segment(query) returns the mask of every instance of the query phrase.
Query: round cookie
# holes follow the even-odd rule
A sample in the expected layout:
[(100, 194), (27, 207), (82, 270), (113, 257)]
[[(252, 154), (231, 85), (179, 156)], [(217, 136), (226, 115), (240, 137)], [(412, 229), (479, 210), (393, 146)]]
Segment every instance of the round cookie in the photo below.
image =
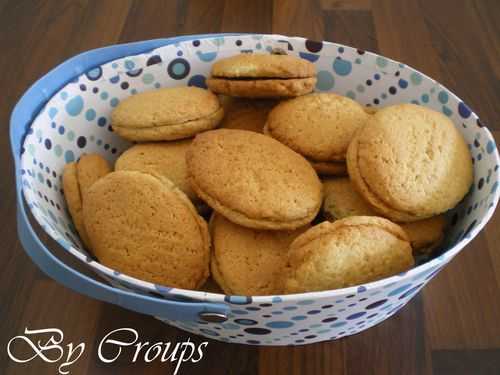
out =
[(376, 212), (372, 208), (357, 192), (352, 185), (349, 178), (336, 178), (332, 179), (329, 179), (323, 182), (323, 216), (331, 221), (351, 216), (377, 216)]
[(383, 108), (371, 116), (367, 124), (357, 132), (348, 149), (347, 158), (348, 171), (354, 186), (363, 197), (382, 215), (399, 222), (409, 222), (433, 216), (446, 211), (454, 206), (465, 196), (472, 182), (473, 172), (470, 153), (462, 136), (447, 117), (430, 109), (411, 104), (402, 104)]
[(116, 133), (129, 140), (136, 141), (152, 141), (173, 140), (192, 137), (199, 132), (215, 128), (223, 118), (224, 113), (216, 95), (209, 91), (195, 87), (174, 87), (148, 91), (131, 96), (123, 100), (113, 111), (111, 117), (111, 124)]
[(215, 77), (238, 78), (277, 78), (281, 79), (294, 78), (305, 78), (315, 76), (316, 72), (315, 66), (307, 60), (296, 57), (291, 55), (259, 53), (242, 53), (230, 57), (218, 60), (212, 65), (211, 74)]
[(64, 166), (63, 177), (63, 188), (65, 200), (75, 228), (84, 246), (88, 249), (90, 248), (90, 243), (87, 236), (83, 220), (82, 211), (82, 199), (78, 181), (76, 163), (72, 162)]
[(212, 254), (210, 262), (210, 270), (212, 278), (215, 283), (222, 291), (222, 293), (226, 293), (225, 291), (229, 290), (228, 286), (225, 283), (224, 279), (219, 271), (217, 263), (215, 260), (214, 256)]
[(196, 289), (204, 283), (209, 273), (210, 241), (206, 222), (199, 216), (191, 203), (184, 193), (174, 186), (172, 182), (160, 175), (153, 175), (135, 171), (117, 171), (109, 174), (95, 183), (88, 191), (83, 204), (83, 215), (87, 232), (95, 254), (101, 263), (113, 269), (133, 277), (157, 284), (186, 289)]
[[(343, 176), (347, 175), (347, 167), (345, 162), (337, 161), (326, 162), (324, 161), (314, 161), (307, 159), (311, 165), (318, 174), (322, 176)], [(271, 136), (266, 126), (265, 125), (261, 132), (266, 135)]]
[(444, 215), (438, 215), (433, 217), (413, 222), (401, 224), (401, 227), (404, 229), (408, 236), (415, 253), (422, 254), (429, 254), (441, 243), (444, 237), (444, 230), (446, 225), (446, 221)]
[(262, 133), (268, 115), (272, 108), (276, 105), (277, 101), (273, 100), (253, 100), (238, 98), (224, 97), (229, 99), (224, 99), (223, 105), (224, 107), (225, 116), (220, 125), (221, 128), (236, 129), (253, 131), (258, 133)]
[(256, 98), (275, 97), (293, 97), (312, 92), (316, 83), (316, 73), (315, 66), (307, 60), (288, 55), (262, 54), (249, 54), (245, 53), (219, 60), (212, 65), (211, 77), (207, 79), (207, 86), (214, 92), (231, 96)]
[(237, 80), (218, 78), (208, 78), (207, 83), (208, 87), (214, 92), (237, 97), (258, 98), (269, 98), (292, 97), (303, 95), (312, 92), (316, 84), (316, 78), (272, 79)]
[(292, 231), (268, 231), (246, 228), (231, 222), (220, 215), (214, 214), (210, 222), (210, 226), (213, 248), (211, 264), (212, 274), (225, 293), (231, 295), (243, 295), (247, 296), (281, 294), (283, 290), (282, 274), (286, 266), (288, 249), (290, 244), (305, 228)]
[(157, 174), (162, 175), (169, 179), (193, 201), (200, 201), (192, 189), (188, 181), (187, 174), (187, 169), (185, 156), (192, 139), (178, 141), (168, 142), (155, 142), (136, 144), (131, 147), (122, 154), (115, 162), (115, 170), (133, 170), (153, 174)]
[(362, 106), (349, 98), (331, 93), (314, 93), (282, 102), (270, 112), (265, 128), (267, 134), (285, 144), (313, 162), (323, 162), (344, 161), (348, 146), (356, 131), (364, 125), (369, 117)]
[(79, 159), (76, 165), (78, 181), (79, 183), (80, 193), (83, 198), (86, 194), (88, 190), (97, 180), (111, 172), (112, 170), (107, 160), (98, 154), (83, 154)]
[(414, 265), (411, 247), (407, 236), (401, 227), (383, 218), (377, 217), (355, 216), (332, 222), (324, 222), (311, 228), (296, 238), (290, 246), (288, 268), (285, 280), (285, 293), (297, 293), (337, 289), (366, 283), (394, 275), (407, 270)]
[(91, 250), (90, 242), (88, 238), (83, 219), (82, 210), (83, 201), (89, 188), (100, 178), (111, 172), (111, 168), (106, 160), (98, 154), (86, 154), (81, 156), (77, 162), (72, 162), (65, 165), (62, 178), (64, 196), (75, 227), (83, 243), (88, 250)]
[[(331, 221), (352, 216), (377, 216), (376, 212), (370, 205), (354, 188), (351, 182), (348, 178), (337, 178), (327, 180), (323, 182), (324, 199), (323, 204), (323, 216)], [(413, 222), (399, 224), (409, 237), (414, 253), (430, 253), (441, 241), (443, 237), (444, 229), (446, 223), (443, 215), (439, 215), (433, 217)]]
[(186, 154), (189, 181), (195, 192), (216, 211), (237, 224), (257, 229), (294, 229), (311, 222), (319, 210), (322, 198), (321, 183), (312, 167), (304, 158), (279, 142), (269, 137), (249, 131), (226, 129), (219, 129), (197, 135)]

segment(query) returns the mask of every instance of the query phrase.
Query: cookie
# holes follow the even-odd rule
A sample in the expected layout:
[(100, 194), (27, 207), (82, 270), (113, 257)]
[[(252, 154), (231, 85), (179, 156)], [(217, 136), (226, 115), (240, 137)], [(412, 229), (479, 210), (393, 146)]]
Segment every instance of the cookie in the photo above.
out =
[(265, 128), (267, 134), (283, 143), (313, 162), (325, 162), (344, 161), (348, 146), (356, 131), (364, 125), (369, 117), (362, 106), (349, 98), (331, 93), (314, 93), (282, 102), (270, 112)]
[(410, 240), (414, 253), (419, 254), (429, 254), (440, 244), (444, 238), (444, 230), (446, 225), (446, 221), (444, 215), (438, 215), (433, 217), (413, 222), (401, 224), (401, 226), (407, 234)]
[(79, 186), (76, 164), (77, 163), (73, 162), (65, 165), (63, 173), (63, 187), (65, 200), (75, 228), (79, 235), (80, 239), (85, 247), (88, 249), (90, 248), (90, 243), (88, 239), (83, 221), (82, 212), (82, 199)]
[(312, 92), (316, 83), (316, 78), (275, 79), (256, 79), (252, 80), (213, 78), (208, 78), (207, 83), (208, 87), (214, 92), (237, 97), (258, 98), (269, 98), (292, 97), (303, 95)]
[(189, 289), (195, 289), (202, 285), (209, 275), (210, 242), (207, 224), (197, 213), (194, 207), (185, 194), (166, 178), (160, 175), (153, 175), (141, 172), (124, 170), (113, 172), (96, 182), (88, 191), (83, 204), (83, 215), (87, 233), (96, 256), (102, 264), (123, 273), (136, 278), (161, 285)]
[(86, 154), (81, 156), (76, 164), (77, 174), (79, 184), (80, 192), (82, 199), (86, 194), (88, 189), (100, 178), (111, 172), (112, 170), (107, 160), (98, 154)]
[(311, 222), (319, 210), (322, 198), (321, 184), (314, 170), (304, 158), (279, 142), (267, 136), (248, 131), (229, 129), (219, 129), (197, 135), (186, 154), (189, 181), (197, 195), (216, 211), (231, 221), (244, 226), (257, 229), (295, 229)]
[(186, 140), (167, 142), (156, 142), (137, 144), (125, 151), (115, 162), (115, 170), (133, 170), (153, 174), (163, 175), (170, 180), (192, 200), (198, 203), (200, 201), (189, 184), (187, 177), (187, 168), (185, 158), (186, 153), (192, 140), (188, 139)]
[(373, 209), (357, 192), (352, 185), (349, 178), (336, 178), (332, 179), (329, 179), (323, 182), (323, 204), (322, 208), (324, 217), (331, 221), (352, 216), (377, 216), (377, 213)]
[(77, 162), (72, 162), (65, 165), (62, 178), (64, 196), (75, 227), (83, 243), (88, 250), (92, 250), (90, 244), (84, 224), (82, 212), (82, 203), (86, 195), (89, 188), (100, 178), (111, 172), (111, 169), (107, 161), (98, 154), (86, 154), (81, 156)]
[(225, 281), (220, 272), (218, 268), (218, 265), (216, 261), (215, 262), (215, 258), (212, 254), (210, 262), (210, 270), (212, 278), (222, 291), (224, 294), (226, 290), (230, 290), (228, 286), (225, 283)]
[(292, 231), (270, 231), (250, 229), (233, 223), (220, 215), (214, 214), (210, 222), (210, 228), (213, 246), (211, 265), (213, 277), (226, 294), (247, 296), (281, 294), (283, 290), (282, 275), (286, 266), (288, 249), (290, 244), (305, 228)]
[(315, 66), (307, 60), (288, 55), (260, 54), (249, 54), (245, 53), (219, 60), (212, 65), (211, 77), (207, 79), (207, 86), (214, 92), (231, 96), (255, 98), (264, 98), (293, 97), (312, 92), (316, 83), (316, 73)]
[(411, 246), (408, 237), (401, 227), (383, 218), (362, 216), (355, 216), (332, 222), (324, 222), (311, 228), (296, 238), (290, 246), (288, 266), (285, 278), (285, 293), (297, 293), (337, 289), (366, 283), (394, 275), (407, 270), (414, 265)]
[[(376, 212), (370, 205), (354, 188), (352, 184), (348, 178), (336, 178), (327, 180), (323, 182), (324, 199), (323, 204), (323, 216), (331, 221), (351, 216), (377, 216)], [(446, 223), (443, 215), (439, 215), (433, 217), (409, 223), (399, 224), (407, 234), (410, 240), (414, 253), (429, 253), (440, 243), (443, 237), (445, 224)]]
[(399, 222), (410, 222), (437, 215), (455, 206), (465, 195), (471, 186), (473, 175), (471, 156), (464, 139), (448, 118), (442, 114), (421, 106), (410, 104), (400, 104), (381, 109), (371, 116), (366, 125), (357, 132), (348, 149), (347, 158), (348, 172), (355, 188), (374, 208), (381, 215)]
[(225, 97), (223, 104), (225, 115), (223, 120), (220, 125), (221, 128), (247, 130), (262, 133), (268, 115), (271, 110), (278, 102), (274, 100), (253, 100), (238, 98)]
[(126, 139), (134, 141), (151, 141), (174, 140), (192, 137), (197, 133), (215, 128), (223, 118), (224, 113), (216, 95), (207, 90), (195, 87), (174, 87), (148, 91), (128, 97), (121, 102), (114, 110), (111, 115), (111, 125), (116, 133)]
[(219, 60), (212, 65), (211, 75), (216, 77), (235, 78), (277, 78), (281, 79), (294, 78), (305, 78), (315, 76), (316, 72), (315, 66), (309, 61), (291, 55), (275, 54), (243, 53)]

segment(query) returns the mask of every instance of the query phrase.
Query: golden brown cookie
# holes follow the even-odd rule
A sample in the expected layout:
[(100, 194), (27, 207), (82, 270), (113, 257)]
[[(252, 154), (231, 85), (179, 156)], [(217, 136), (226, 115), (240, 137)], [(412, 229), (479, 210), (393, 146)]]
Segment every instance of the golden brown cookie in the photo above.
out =
[[(323, 202), (323, 216), (331, 221), (351, 216), (377, 216), (376, 212), (368, 202), (356, 191), (348, 178), (337, 178), (327, 180), (323, 182), (324, 201)], [(444, 215), (439, 215), (433, 217), (409, 223), (404, 223), (400, 224), (407, 234), (410, 240), (414, 253), (430, 253), (441, 241), (443, 237), (445, 222)]]
[(134, 145), (123, 153), (115, 162), (115, 170), (133, 170), (153, 174), (163, 175), (174, 183), (180, 189), (193, 201), (200, 201), (189, 184), (187, 177), (187, 169), (185, 157), (188, 148), (191, 143), (192, 139), (168, 142), (154, 142), (138, 144)]
[(292, 97), (303, 95), (312, 92), (316, 83), (316, 78), (265, 79), (245, 80), (217, 78), (214, 77), (207, 79), (207, 86), (214, 92), (237, 97), (258, 98), (269, 98)]
[(355, 216), (332, 222), (324, 222), (311, 228), (296, 238), (290, 246), (288, 268), (285, 280), (285, 293), (297, 293), (335, 289), (357, 285), (388, 277), (407, 270), (414, 265), (411, 246), (407, 236), (401, 227), (383, 218), (362, 216)]
[(210, 269), (211, 275), (216, 284), (222, 289), (223, 293), (227, 293), (224, 291), (230, 290), (228, 286), (225, 283), (225, 281), (220, 272), (218, 268), (218, 265), (213, 254), (212, 254), (210, 262)]
[(372, 208), (357, 192), (352, 185), (349, 178), (334, 178), (323, 181), (323, 216), (331, 221), (351, 216), (377, 216), (376, 212)]
[(107, 161), (98, 154), (85, 154), (76, 162), (69, 163), (65, 165), (62, 178), (64, 194), (68, 208), (72, 218), (75, 227), (83, 243), (87, 249), (91, 251), (90, 243), (86, 232), (82, 214), (82, 203), (86, 195), (89, 188), (100, 178), (111, 172), (111, 169)]
[[(347, 176), (347, 167), (345, 162), (341, 161), (314, 161), (306, 158), (317, 173), (322, 176)], [(262, 133), (266, 135), (271, 136), (268, 130), (267, 126), (263, 126)]]
[(411, 242), (414, 253), (425, 254), (431, 253), (442, 241), (444, 237), (444, 230), (446, 225), (446, 221), (444, 215), (439, 215), (433, 217), (413, 222), (401, 224), (401, 226), (407, 234)]
[(427, 108), (411, 104), (402, 104), (383, 108), (371, 116), (367, 124), (357, 132), (348, 149), (347, 160), (348, 171), (355, 188), (380, 214), (398, 222), (410, 222), (437, 215), (453, 207), (465, 196), (472, 182), (473, 172), (470, 153), (462, 136), (446, 116)]
[(81, 196), (84, 197), (88, 189), (100, 178), (111, 172), (111, 168), (107, 160), (98, 154), (85, 154), (80, 157), (76, 165), (77, 170), (77, 174)]
[(135, 171), (117, 171), (109, 174), (95, 183), (88, 191), (83, 204), (83, 215), (87, 232), (95, 254), (102, 264), (133, 277), (162, 285), (190, 289), (198, 288), (205, 282), (209, 273), (210, 241), (206, 222), (198, 215), (194, 207), (185, 194), (166, 178), (160, 175), (153, 175)]
[(294, 229), (309, 223), (316, 216), (321, 204), (321, 183), (312, 167), (304, 158), (279, 142), (269, 137), (249, 131), (226, 129), (220, 129), (197, 135), (186, 154), (189, 180), (195, 192), (216, 211), (237, 224), (258, 229)]
[(315, 76), (316, 72), (315, 66), (307, 60), (289, 55), (243, 53), (219, 60), (212, 65), (211, 74), (216, 77), (239, 78), (277, 78), (281, 79), (290, 78), (305, 78)]
[(282, 102), (270, 112), (265, 128), (265, 132), (310, 160), (314, 162), (323, 162), (344, 161), (348, 146), (356, 131), (364, 125), (369, 117), (362, 106), (349, 98), (331, 93), (314, 93)]
[(195, 87), (174, 87), (148, 91), (128, 97), (119, 104), (111, 114), (111, 124), (116, 133), (125, 138), (134, 141), (152, 141), (173, 140), (192, 137), (199, 132), (215, 128), (223, 118), (224, 113), (216, 95), (207, 90)]
[(63, 173), (63, 187), (65, 200), (75, 228), (79, 235), (84, 246), (88, 249), (90, 246), (83, 221), (82, 212), (82, 199), (79, 186), (77, 174), (76, 161), (65, 165)]
[(207, 79), (207, 86), (214, 92), (231, 96), (256, 98), (271, 97), (293, 97), (312, 92), (316, 83), (316, 73), (315, 66), (307, 60), (288, 55), (256, 54), (240, 54), (214, 62), (212, 66), (211, 77)]
[(270, 231), (250, 229), (233, 223), (218, 214), (214, 214), (210, 223), (210, 227), (213, 244), (211, 267), (214, 278), (226, 294), (249, 296), (279, 294), (283, 293), (283, 281), (282, 277), (287, 261), (288, 247), (295, 238), (307, 228), (302, 228), (292, 231)]
[(225, 96), (224, 103), (223, 103), (225, 115), (223, 120), (220, 125), (221, 128), (247, 130), (262, 133), (268, 115), (271, 110), (278, 102), (274, 100), (253, 100), (238, 98), (233, 98)]

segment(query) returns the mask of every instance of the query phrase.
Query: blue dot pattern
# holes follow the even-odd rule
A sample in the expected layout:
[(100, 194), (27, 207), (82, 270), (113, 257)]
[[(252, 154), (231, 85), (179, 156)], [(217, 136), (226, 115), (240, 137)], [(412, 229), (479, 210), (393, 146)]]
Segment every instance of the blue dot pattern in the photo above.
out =
[[(21, 181), (28, 206), (45, 231), (70, 253), (101, 275), (115, 287), (149, 293), (159, 298), (196, 299), (227, 304), (231, 310), (228, 321), (220, 324), (197, 321), (165, 321), (170, 324), (193, 333), (223, 341), (256, 345), (298, 345), (344, 337), (364, 330), (386, 319), (398, 311), (474, 237), (492, 213), (499, 196), (499, 163), (497, 146), (487, 129), (464, 102), (438, 83), (407, 66), (369, 52), (327, 42), (267, 35), (242, 35), (191, 40), (163, 47), (147, 53), (116, 60), (92, 69), (73, 80), (51, 98), (35, 119), (25, 138), (21, 162)], [(186, 291), (137, 280), (100, 264), (83, 250), (67, 212), (62, 190), (61, 175), (65, 163), (75, 161), (84, 153), (98, 152), (111, 162), (131, 144), (110, 132), (110, 113), (120, 101), (131, 95), (155, 88), (188, 85), (206, 88), (205, 81), (215, 60), (241, 52), (267, 53), (276, 48), (313, 62), (318, 72), (316, 91), (332, 91), (353, 98), (364, 105), (384, 106), (404, 102), (411, 102), (440, 111), (450, 118), (469, 144), (474, 163), (475, 174), (473, 187), (462, 203), (448, 214), (450, 224), (443, 251), (410, 271), (378, 282), (330, 292), (310, 293), (305, 296), (279, 296), (257, 297), (229, 296), (198, 291)]]

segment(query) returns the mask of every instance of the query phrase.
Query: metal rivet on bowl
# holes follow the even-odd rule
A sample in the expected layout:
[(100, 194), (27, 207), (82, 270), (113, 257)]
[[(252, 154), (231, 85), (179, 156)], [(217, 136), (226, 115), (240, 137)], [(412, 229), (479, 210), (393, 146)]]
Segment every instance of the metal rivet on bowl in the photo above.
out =
[(199, 314), (200, 319), (201, 319), (207, 322), (216, 323), (221, 323), (227, 321), (228, 317), (224, 314), (220, 313), (207, 312), (203, 312)]

